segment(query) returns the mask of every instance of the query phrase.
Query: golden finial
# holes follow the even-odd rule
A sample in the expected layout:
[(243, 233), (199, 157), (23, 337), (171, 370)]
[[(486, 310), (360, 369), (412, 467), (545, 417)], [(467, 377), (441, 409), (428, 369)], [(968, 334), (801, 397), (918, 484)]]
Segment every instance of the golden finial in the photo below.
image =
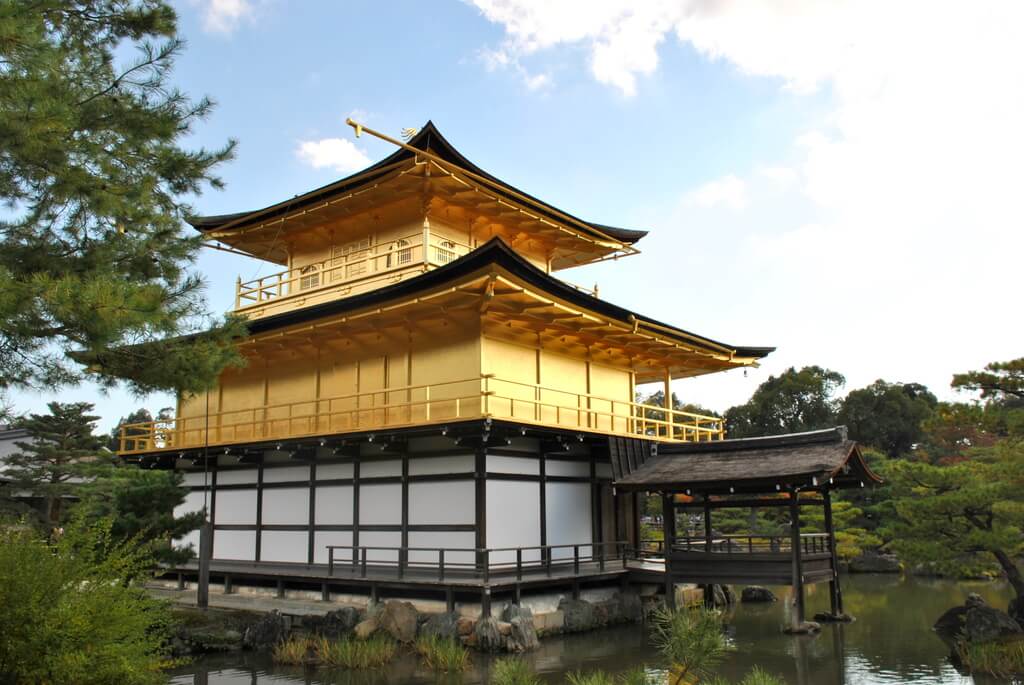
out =
[(401, 131), (401, 137), (407, 141), (414, 137), (418, 132), (418, 128), (403, 128)]

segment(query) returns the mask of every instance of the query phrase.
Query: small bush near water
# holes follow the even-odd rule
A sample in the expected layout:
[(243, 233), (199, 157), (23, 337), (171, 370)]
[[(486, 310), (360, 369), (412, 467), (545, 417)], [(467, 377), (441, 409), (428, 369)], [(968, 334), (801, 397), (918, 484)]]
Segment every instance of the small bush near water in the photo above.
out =
[(1024, 674), (1024, 640), (1020, 639), (986, 642), (981, 643), (959, 642), (956, 647), (956, 653), (961, 663), (973, 673), (982, 673), (1004, 678), (1016, 675)]
[(275, 647), (272, 655), (275, 663), (289, 665), (319, 664), (325, 666), (352, 670), (378, 668), (384, 666), (394, 658), (397, 650), (397, 644), (388, 638), (380, 636), (374, 636), (364, 641), (349, 638), (334, 640), (321, 637), (291, 637)]
[(460, 672), (466, 670), (469, 664), (469, 651), (453, 638), (440, 637), (436, 635), (421, 636), (416, 643), (416, 651), (423, 659), (427, 666), (437, 671), (450, 672)]
[(490, 685), (540, 685), (540, 681), (531, 668), (523, 659), (514, 657), (507, 657), (496, 660), (492, 666), (490, 677)]

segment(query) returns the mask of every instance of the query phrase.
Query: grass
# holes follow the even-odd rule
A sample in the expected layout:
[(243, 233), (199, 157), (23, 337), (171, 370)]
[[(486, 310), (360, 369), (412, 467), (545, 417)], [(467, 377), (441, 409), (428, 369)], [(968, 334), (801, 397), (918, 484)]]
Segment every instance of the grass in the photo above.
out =
[(540, 685), (540, 681), (529, 666), (523, 659), (514, 657), (505, 657), (495, 661), (492, 667), (490, 681), (490, 685)]
[(566, 675), (566, 682), (570, 685), (650, 685), (656, 681), (643, 667), (638, 667), (614, 676), (602, 670), (587, 672), (571, 672)]
[(275, 663), (289, 665), (301, 665), (311, 662), (318, 662), (324, 666), (353, 670), (378, 668), (384, 666), (393, 659), (397, 651), (397, 645), (393, 640), (380, 636), (374, 636), (364, 641), (349, 638), (338, 640), (331, 640), (321, 637), (291, 637), (275, 647), (272, 655)]
[(429, 635), (418, 638), (415, 648), (428, 667), (440, 672), (461, 672), (468, 668), (470, 661), (469, 651), (457, 640), (453, 638), (434, 635)]
[(962, 664), (973, 673), (982, 673), (1004, 678), (1016, 675), (1024, 674), (1024, 639), (1012, 639), (1008, 640), (980, 643), (958, 642), (956, 648), (956, 652)]

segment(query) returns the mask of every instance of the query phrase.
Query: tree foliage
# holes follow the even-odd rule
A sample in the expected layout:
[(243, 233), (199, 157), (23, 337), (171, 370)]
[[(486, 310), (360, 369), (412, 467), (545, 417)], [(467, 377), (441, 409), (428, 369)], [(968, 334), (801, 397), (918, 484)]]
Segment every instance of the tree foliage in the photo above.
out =
[(89, 414), (94, 408), (90, 403), (68, 403), (50, 402), (48, 414), (30, 414), (19, 422), (19, 427), (27, 429), (30, 440), (15, 442), (20, 451), (9, 456), (6, 476), (11, 479), (12, 492), (26, 491), (44, 501), (44, 520), (49, 527), (58, 526), (64, 517), (64, 502), (88, 475), (100, 453), (101, 441), (92, 433), (99, 416)]
[(0, 525), (0, 651), (0, 682), (58, 685), (144, 685), (166, 681), (159, 669), (166, 663), (161, 649), (169, 630), (169, 612), (166, 605), (150, 597), (136, 582), (152, 563), (142, 548), (129, 541), (119, 541), (112, 533), (109, 518), (89, 523), (79, 518), (67, 527), (66, 534), (54, 542), (28, 525)]
[(882, 531), (892, 549), (907, 561), (929, 565), (940, 572), (961, 575), (979, 563), (997, 562), (1019, 596), (1024, 596), (1024, 581), (1014, 559), (1024, 552), (1024, 442), (1005, 441), (987, 450), (976, 449), (969, 459), (948, 466), (902, 460), (891, 461), (883, 471), (890, 484), (893, 497), (888, 504), (889, 511)]
[(866, 387), (851, 391), (843, 400), (837, 416), (837, 422), (849, 429), (850, 437), (866, 445), (882, 450), (891, 458), (907, 454), (923, 437), (923, 423), (931, 414), (938, 402), (936, 398), (925, 386), (915, 383), (887, 383), (881, 379)]
[(837, 408), (835, 393), (845, 384), (845, 378), (837, 372), (817, 366), (808, 366), (798, 370), (791, 367), (778, 376), (771, 376), (757, 388), (748, 402), (730, 409), (725, 414), (728, 436), (737, 438), (807, 431), (834, 426)]
[(1024, 358), (1019, 358), (1005, 362), (994, 362), (987, 365), (983, 371), (972, 371), (954, 375), (951, 387), (965, 391), (976, 391), (980, 393), (982, 399), (1018, 405), (1024, 405)]
[[(210, 385), (224, 366), (240, 360), (230, 340), (245, 331), (240, 320), (211, 318), (202, 296), (202, 281), (187, 270), (200, 248), (200, 238), (184, 237), (181, 220), (191, 212), (186, 199), (208, 186), (221, 187), (214, 169), (233, 155), (233, 141), (218, 150), (186, 149), (180, 143), (213, 107), (209, 99), (192, 100), (169, 83), (169, 72), (184, 43), (176, 37), (176, 14), (164, 0), (0, 0), (0, 201), (7, 207), (0, 221), (0, 386), (47, 387), (79, 382), (87, 375), (101, 384), (110, 386), (124, 379), (137, 392), (171, 388), (200, 391)], [(134, 51), (138, 57), (127, 63), (120, 58)]]

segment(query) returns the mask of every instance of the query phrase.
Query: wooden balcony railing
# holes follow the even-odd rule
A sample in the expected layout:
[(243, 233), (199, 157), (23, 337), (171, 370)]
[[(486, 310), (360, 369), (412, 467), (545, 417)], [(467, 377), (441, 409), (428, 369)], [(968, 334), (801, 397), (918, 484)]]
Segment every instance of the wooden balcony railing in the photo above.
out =
[(724, 426), (721, 418), (659, 408), (653, 406), (504, 379), (488, 374), (476, 378), (426, 385), (401, 386), (341, 396), (326, 397), (121, 426), (121, 454), (128, 454), (272, 440), (279, 440), (488, 417), (510, 419), (526, 423), (681, 442), (717, 440), (724, 438)]
[(425, 232), (403, 237), (393, 241), (375, 244), (324, 260), (245, 282), (238, 281), (236, 288), (236, 309), (243, 309), (288, 297), (309, 295), (327, 290), (351, 288), (357, 284), (368, 285), (379, 279), (392, 277), (396, 271), (442, 266), (468, 253), (471, 247), (444, 237)]

